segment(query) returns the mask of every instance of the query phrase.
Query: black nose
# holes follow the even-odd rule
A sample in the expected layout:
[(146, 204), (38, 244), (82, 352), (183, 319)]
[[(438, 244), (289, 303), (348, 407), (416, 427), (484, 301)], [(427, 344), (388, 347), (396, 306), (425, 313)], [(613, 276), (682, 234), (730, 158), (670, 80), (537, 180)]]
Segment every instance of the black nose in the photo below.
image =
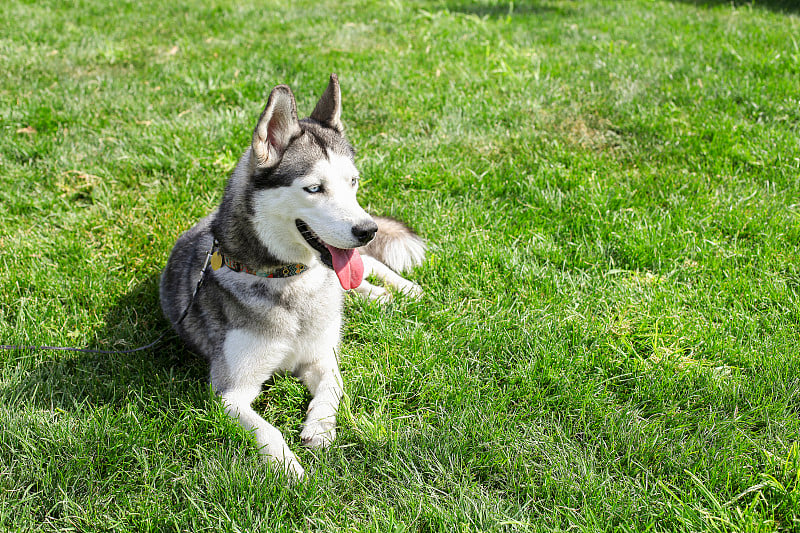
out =
[(377, 224), (373, 221), (369, 221), (352, 227), (352, 232), (360, 244), (365, 244), (372, 240), (378, 229)]

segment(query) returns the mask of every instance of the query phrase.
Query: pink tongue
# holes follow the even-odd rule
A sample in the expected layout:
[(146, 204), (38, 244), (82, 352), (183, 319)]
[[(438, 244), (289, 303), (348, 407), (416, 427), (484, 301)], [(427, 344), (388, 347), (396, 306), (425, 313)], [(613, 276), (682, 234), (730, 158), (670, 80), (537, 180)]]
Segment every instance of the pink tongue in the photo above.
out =
[(362, 260), (358, 251), (354, 249), (341, 249), (326, 245), (331, 254), (333, 267), (338, 277), (343, 288), (347, 290), (358, 287), (361, 283), (363, 278), (364, 269)]

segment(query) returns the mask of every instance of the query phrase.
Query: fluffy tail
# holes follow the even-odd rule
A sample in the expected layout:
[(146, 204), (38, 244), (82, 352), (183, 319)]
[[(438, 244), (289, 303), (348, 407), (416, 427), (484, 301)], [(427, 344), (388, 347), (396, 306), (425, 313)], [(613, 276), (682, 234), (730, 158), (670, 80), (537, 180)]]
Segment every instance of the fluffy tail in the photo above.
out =
[(390, 218), (372, 216), (378, 226), (378, 231), (374, 239), (368, 244), (360, 249), (361, 252), (374, 258), (386, 265), (396, 272), (402, 272), (422, 263), (425, 256), (426, 244), (416, 233), (401, 222)]

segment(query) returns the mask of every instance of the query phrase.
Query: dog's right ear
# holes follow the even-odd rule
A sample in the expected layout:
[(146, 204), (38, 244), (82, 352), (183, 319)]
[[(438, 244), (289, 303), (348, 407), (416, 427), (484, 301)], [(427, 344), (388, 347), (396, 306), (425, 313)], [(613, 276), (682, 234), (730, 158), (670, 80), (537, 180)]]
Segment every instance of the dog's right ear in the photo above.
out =
[(252, 153), (255, 158), (255, 164), (259, 167), (270, 167), (278, 164), (291, 141), (301, 134), (294, 96), (289, 87), (285, 85), (279, 85), (272, 90), (264, 110), (261, 115), (254, 131), (252, 142)]

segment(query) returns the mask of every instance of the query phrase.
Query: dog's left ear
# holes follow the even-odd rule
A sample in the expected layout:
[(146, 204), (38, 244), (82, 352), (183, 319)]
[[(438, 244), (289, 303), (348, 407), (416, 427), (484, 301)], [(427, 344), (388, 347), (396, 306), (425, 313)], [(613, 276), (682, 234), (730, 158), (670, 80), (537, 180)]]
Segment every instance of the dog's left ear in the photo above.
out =
[(341, 121), (341, 96), (338, 78), (336, 74), (332, 73), (327, 87), (309, 118), (319, 122), (323, 125), (333, 129), (340, 133), (343, 131), (343, 125)]

